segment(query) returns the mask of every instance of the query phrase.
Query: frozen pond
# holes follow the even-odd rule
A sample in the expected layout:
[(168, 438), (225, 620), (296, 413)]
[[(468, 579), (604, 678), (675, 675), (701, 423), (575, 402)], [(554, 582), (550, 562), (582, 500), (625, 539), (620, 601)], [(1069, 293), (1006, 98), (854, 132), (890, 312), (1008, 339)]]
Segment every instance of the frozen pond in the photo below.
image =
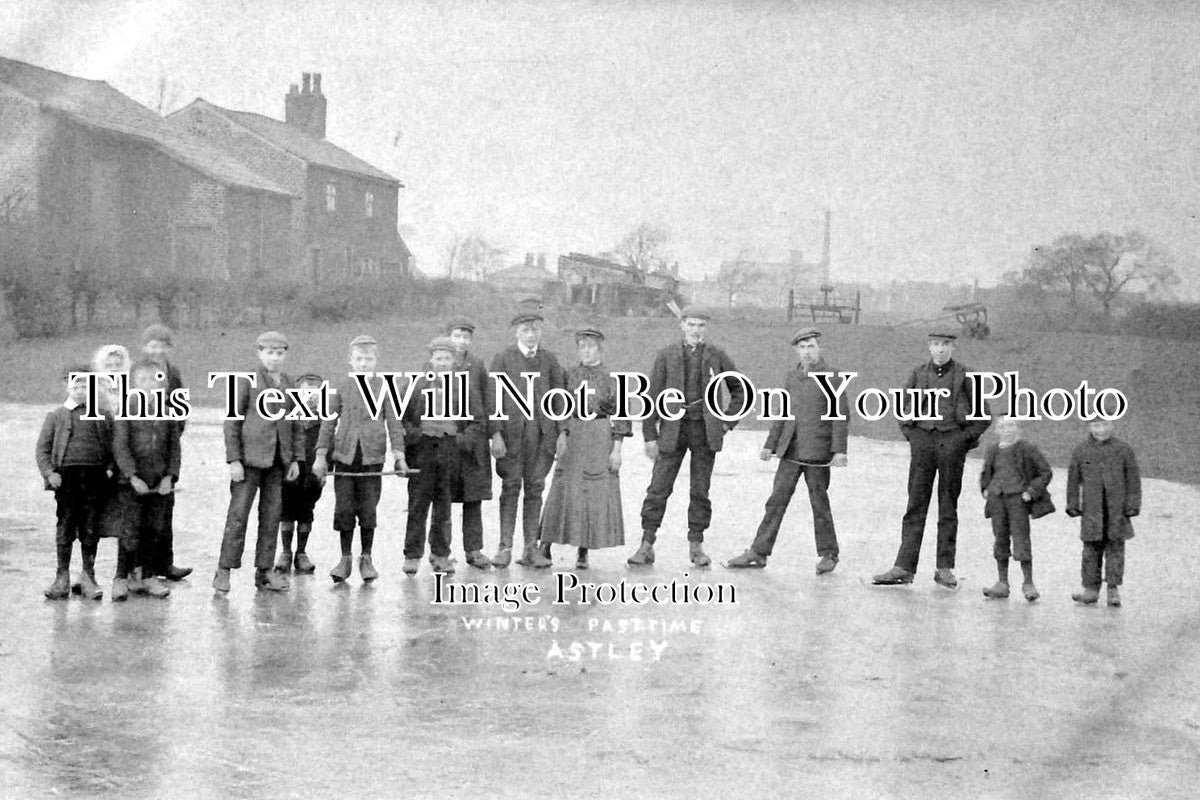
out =
[[(818, 580), (806, 498), (796, 498), (766, 571), (694, 570), (687, 581), (734, 584), (737, 603), (705, 606), (551, 605), (555, 575), (521, 568), (481, 573), (461, 566), (456, 579), (481, 584), (536, 581), (543, 600), (514, 614), (498, 606), (435, 606), (427, 561), (415, 578), (400, 573), (405, 484), (385, 483), (375, 561), (383, 576), (373, 585), (334, 586), (327, 576), (337, 553), (330, 491), (319, 505), (310, 551), (318, 574), (296, 578), (287, 594), (255, 593), (252, 569), (237, 570), (228, 597), (210, 590), (228, 494), (219, 427), (199, 419), (187, 429), (176, 519), (176, 562), (197, 568), (166, 600), (108, 601), (116, 543), (103, 539), (97, 569), (105, 600), (46, 602), (40, 591), (53, 577), (53, 503), (33, 465), (33, 444), (44, 409), (5, 406), (0, 429), (0, 475), (8, 489), (0, 515), (0, 785), (2, 797), (294, 797), (353, 796), (598, 797), (787, 796), (856, 797), (1184, 797), (1200, 784), (1200, 604), (1196, 599), (1198, 489), (1149, 479), (1136, 537), (1129, 545), (1124, 608), (1075, 607), (1080, 548), (1076, 524), (1060, 512), (1034, 524), (1034, 557), (1041, 602), (984, 600), (980, 590), (994, 580), (990, 532), (975, 491), (979, 460), (969, 460), (961, 509), (957, 592), (932, 583), (932, 524), (916, 582), (910, 587), (870, 587), (870, 574), (890, 566), (898, 540), (908, 458), (903, 445), (851, 439), (849, 468), (835, 472), (830, 494), (843, 550), (839, 570)], [(709, 553), (722, 562), (750, 543), (775, 467), (756, 460), (762, 432), (736, 432), (717, 461)], [(633, 547), (593, 553), (587, 582), (668, 582), (689, 568), (685, 538), (686, 475), (681, 475), (659, 540), (657, 565), (631, 573), (623, 562)], [(623, 480), (627, 532), (634, 541), (649, 468), (636, 436), (627, 446)], [(498, 537), (495, 502), (485, 505), (486, 550), (492, 552)], [(1063, 508), (1064, 469), (1056, 463), (1053, 498)], [(569, 571), (575, 559), (556, 549), (556, 570)], [(462, 561), (456, 514), (455, 555)]]

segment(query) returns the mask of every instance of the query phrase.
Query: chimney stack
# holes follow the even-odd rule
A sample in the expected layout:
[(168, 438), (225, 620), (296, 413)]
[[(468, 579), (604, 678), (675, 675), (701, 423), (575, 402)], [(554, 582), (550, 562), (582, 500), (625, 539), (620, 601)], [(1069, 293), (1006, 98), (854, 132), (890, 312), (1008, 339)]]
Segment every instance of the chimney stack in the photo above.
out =
[(321, 90), (321, 75), (317, 73), (302, 73), (302, 82), (298, 93), (296, 84), (291, 85), (289, 91), (285, 96), (285, 122), (303, 130), (318, 139), (324, 139), (326, 134), (327, 101)]

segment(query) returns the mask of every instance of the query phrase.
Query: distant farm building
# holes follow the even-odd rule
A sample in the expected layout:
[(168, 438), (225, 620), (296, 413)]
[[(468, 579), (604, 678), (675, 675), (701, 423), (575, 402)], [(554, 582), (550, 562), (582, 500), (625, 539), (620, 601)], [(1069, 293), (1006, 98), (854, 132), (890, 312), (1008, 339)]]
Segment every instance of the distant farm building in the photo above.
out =
[(602, 258), (576, 253), (571, 253), (558, 258), (558, 280), (552, 288), (554, 296), (546, 299), (557, 304), (585, 305), (600, 313), (611, 315), (648, 315), (666, 313), (666, 304), (672, 302), (681, 303), (680, 289), (682, 283), (674, 270), (646, 272)]

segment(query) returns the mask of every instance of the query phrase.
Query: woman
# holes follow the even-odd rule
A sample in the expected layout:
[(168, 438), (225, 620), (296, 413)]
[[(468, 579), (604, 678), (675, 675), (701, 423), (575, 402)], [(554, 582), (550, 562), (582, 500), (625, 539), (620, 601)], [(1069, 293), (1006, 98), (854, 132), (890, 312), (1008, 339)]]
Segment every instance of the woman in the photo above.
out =
[(595, 390), (586, 397), (586, 410), (595, 414), (595, 419), (584, 419), (584, 408), (578, 409), (575, 416), (566, 420), (558, 441), (558, 455), (551, 485), (541, 519), (540, 542), (543, 554), (548, 560), (551, 544), (569, 544), (578, 548), (577, 569), (587, 569), (589, 550), (624, 545), (624, 531), (619, 482), (623, 439), (633, 434), (630, 422), (610, 420), (616, 408), (616, 383), (600, 360), (604, 336), (598, 329), (583, 329), (575, 335), (580, 363), (568, 371), (566, 389), (573, 394), (584, 383)]
[[(118, 344), (110, 344), (101, 347), (94, 354), (92, 360), (92, 371), (105, 376), (115, 376), (128, 373), (131, 361), (127, 348)], [(97, 383), (100, 412), (111, 418), (116, 415), (120, 405), (120, 387), (106, 378), (101, 378)]]

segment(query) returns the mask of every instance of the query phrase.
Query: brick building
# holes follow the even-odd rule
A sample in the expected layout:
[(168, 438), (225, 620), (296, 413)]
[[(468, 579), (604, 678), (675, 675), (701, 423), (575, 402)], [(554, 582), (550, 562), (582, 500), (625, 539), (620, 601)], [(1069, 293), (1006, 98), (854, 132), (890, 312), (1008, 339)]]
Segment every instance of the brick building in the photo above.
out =
[(291, 209), (290, 263), (294, 280), (317, 283), (344, 277), (410, 273), (411, 254), (397, 231), (399, 181), (326, 140), (327, 98), (322, 94), (321, 75), (304, 73), (301, 85), (292, 84), (284, 99), (285, 120), (223, 108), (200, 98), (166, 118), (183, 132), (198, 135), (259, 174), (283, 187), (297, 198)]
[(597, 257), (576, 253), (558, 257), (558, 302), (588, 305), (603, 313), (624, 315), (658, 313), (671, 301), (679, 302), (682, 281), (677, 277), (677, 264), (671, 272), (661, 270), (645, 273), (635, 268)]
[(0, 57), (0, 199), (10, 200), (18, 221), (29, 224), (45, 268), (57, 271), (69, 269), (144, 275), (169, 272), (225, 278), (258, 271), (283, 269), (287, 260), (288, 222), (295, 197), (278, 183), (250, 169), (203, 140), (187, 135), (102, 81), (86, 80)]

